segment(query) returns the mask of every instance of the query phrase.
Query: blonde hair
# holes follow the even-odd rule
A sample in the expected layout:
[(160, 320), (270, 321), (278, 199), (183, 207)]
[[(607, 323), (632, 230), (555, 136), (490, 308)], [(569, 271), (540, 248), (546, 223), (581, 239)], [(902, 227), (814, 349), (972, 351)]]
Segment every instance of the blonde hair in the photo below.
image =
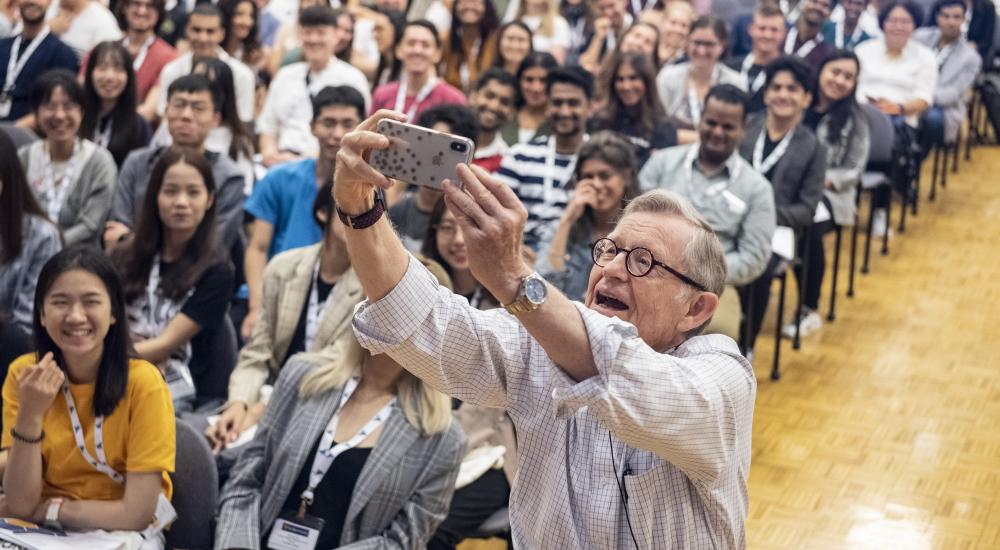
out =
[[(348, 330), (333, 344), (320, 352), (299, 354), (297, 358), (313, 364), (314, 368), (304, 375), (299, 386), (299, 396), (303, 399), (310, 399), (344, 386), (355, 371), (370, 357), (370, 353), (359, 344), (352, 331)], [(401, 408), (407, 421), (425, 436), (433, 435), (447, 430), (451, 426), (452, 417), (450, 397), (433, 389), (404, 368), (396, 383), (397, 402)]]
[[(555, 22), (555, 18), (560, 15), (559, 8), (559, 2), (551, 0), (547, 4), (547, 9), (546, 14), (542, 15), (539, 27), (537, 31), (533, 31), (543, 36), (551, 38), (554, 34)], [(522, 0), (519, 4), (515, 19), (520, 20), (526, 15), (527, 5), (527, 0)]]

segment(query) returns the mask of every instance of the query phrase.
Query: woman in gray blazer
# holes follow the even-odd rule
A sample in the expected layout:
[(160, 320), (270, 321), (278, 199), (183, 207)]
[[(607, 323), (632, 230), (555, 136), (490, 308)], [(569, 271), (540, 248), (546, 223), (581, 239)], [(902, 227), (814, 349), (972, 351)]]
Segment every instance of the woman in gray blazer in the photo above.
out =
[(452, 419), (450, 398), (425, 385), (386, 355), (372, 356), (361, 348), (351, 331), (346, 331), (330, 355), (300, 354), (293, 356), (281, 371), (253, 441), (243, 450), (221, 495), (215, 548), (265, 548), (271, 535), (300, 530), (302, 525), (317, 525), (311, 518), (323, 519), (316, 548), (422, 548), (446, 516), (465, 447), (465, 435)]
[(40, 76), (35, 85), (32, 96), (34, 114), (39, 125), (47, 137), (19, 149), (19, 158), (37, 200), (50, 219), (57, 223), (67, 246), (79, 243), (98, 244), (110, 206), (118, 171), (111, 153), (89, 140), (78, 138), (82, 117), (83, 93), (72, 72), (55, 70)]
[[(823, 199), (809, 235), (808, 273), (802, 274), (801, 264), (796, 266), (796, 277), (803, 300), (804, 309), (799, 319), (801, 337), (821, 329), (822, 320), (817, 310), (826, 265), (822, 236), (831, 230), (835, 224), (841, 226), (853, 226), (855, 222), (857, 189), (868, 160), (870, 141), (868, 123), (856, 99), (857, 78), (860, 71), (859, 60), (852, 51), (836, 50), (820, 66), (817, 89), (810, 107), (805, 114), (803, 124), (814, 130), (819, 141), (827, 147), (827, 160)], [(794, 338), (795, 319), (781, 329), (786, 338)]]

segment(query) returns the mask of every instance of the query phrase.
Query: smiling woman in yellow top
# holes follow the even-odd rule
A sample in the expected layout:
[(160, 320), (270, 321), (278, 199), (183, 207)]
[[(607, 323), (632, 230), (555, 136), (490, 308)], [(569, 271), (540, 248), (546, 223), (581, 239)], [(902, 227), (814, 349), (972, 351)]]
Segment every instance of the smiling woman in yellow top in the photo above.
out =
[[(34, 303), (34, 326), (37, 354), (26, 354), (13, 362), (3, 388), (3, 432), (1, 445), (8, 457), (4, 476), (5, 500), (0, 506), (4, 514), (65, 529), (143, 531), (151, 524), (159, 504), (165, 505), (173, 492), (168, 474), (174, 469), (175, 451), (174, 415), (169, 391), (159, 372), (149, 362), (133, 359), (121, 286), (112, 263), (98, 249), (76, 246), (64, 250), (48, 261), (40, 273)], [(144, 548), (162, 547), (162, 537), (155, 531), (147, 532)]]

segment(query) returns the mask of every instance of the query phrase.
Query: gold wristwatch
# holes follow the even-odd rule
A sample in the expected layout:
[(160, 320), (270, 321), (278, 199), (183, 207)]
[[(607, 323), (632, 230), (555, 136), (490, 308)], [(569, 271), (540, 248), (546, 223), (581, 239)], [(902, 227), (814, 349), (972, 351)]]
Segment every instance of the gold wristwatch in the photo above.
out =
[(504, 306), (509, 313), (515, 316), (524, 313), (536, 310), (543, 304), (547, 297), (547, 285), (544, 279), (536, 272), (535, 272), (522, 279), (518, 294), (514, 301)]

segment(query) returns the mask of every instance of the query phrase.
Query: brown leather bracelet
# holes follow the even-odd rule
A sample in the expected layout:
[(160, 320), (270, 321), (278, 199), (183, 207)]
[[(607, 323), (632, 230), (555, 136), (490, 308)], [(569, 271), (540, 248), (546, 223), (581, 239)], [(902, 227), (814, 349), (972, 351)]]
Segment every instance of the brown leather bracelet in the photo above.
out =
[(28, 438), (20, 434), (12, 427), (10, 431), (12, 438), (23, 443), (30, 444), (38, 444), (43, 440), (45, 435), (44, 430), (42, 430), (39, 436), (34, 439)]
[(386, 206), (383, 194), (376, 190), (374, 206), (366, 212), (355, 216), (346, 215), (337, 205), (336, 210), (341, 221), (348, 227), (357, 230), (364, 229), (373, 225), (382, 217), (386, 210)]

